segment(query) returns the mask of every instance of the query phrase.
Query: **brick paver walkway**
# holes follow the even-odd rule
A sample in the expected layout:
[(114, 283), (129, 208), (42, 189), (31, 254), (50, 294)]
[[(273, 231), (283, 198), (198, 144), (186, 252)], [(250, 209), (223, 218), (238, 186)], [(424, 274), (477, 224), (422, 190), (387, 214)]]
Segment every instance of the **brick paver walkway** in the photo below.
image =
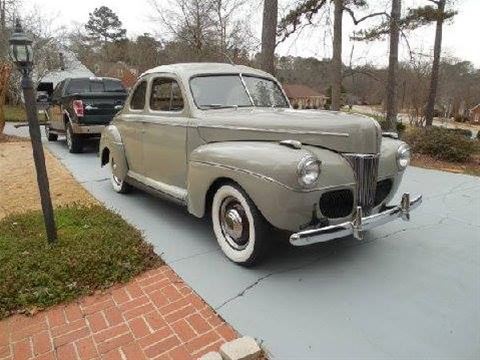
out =
[(210, 351), (219, 349), (220, 345), (237, 337), (235, 331), (227, 324), (166, 265), (147, 272), (124, 286), (114, 288), (105, 294), (87, 297), (73, 303), (56, 307), (30, 317), (15, 315), (0, 322), (0, 359), (97, 359), (142, 359), (146, 358), (165, 359), (194, 359)]

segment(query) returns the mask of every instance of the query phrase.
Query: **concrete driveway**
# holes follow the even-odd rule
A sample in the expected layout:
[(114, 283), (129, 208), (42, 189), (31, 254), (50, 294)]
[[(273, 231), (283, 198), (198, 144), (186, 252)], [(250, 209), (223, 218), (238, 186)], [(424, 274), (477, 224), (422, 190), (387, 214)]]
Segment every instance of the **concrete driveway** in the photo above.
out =
[(280, 244), (264, 264), (254, 269), (244, 269), (229, 262), (219, 250), (207, 221), (194, 218), (181, 208), (138, 191), (128, 195), (118, 195), (111, 190), (107, 170), (100, 169), (94, 147), (89, 153), (74, 155), (68, 153), (63, 141), (46, 145), (95, 197), (120, 213), (130, 222), (144, 231), (146, 237), (174, 270), (233, 326), (242, 333), (254, 336), (261, 341), (274, 359), (342, 359), (349, 358), (382, 359), (417, 358), (479, 359), (480, 352), (480, 178), (410, 167), (400, 190), (424, 194), (424, 205), (414, 212), (409, 223), (398, 221), (374, 230), (361, 242), (349, 238), (304, 248), (294, 248)]

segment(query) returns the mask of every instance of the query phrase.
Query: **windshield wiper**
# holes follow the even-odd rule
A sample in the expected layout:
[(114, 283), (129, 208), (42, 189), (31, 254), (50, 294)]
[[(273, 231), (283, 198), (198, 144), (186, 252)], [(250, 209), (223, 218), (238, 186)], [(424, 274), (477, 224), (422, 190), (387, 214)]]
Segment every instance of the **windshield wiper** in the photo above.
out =
[(205, 104), (200, 106), (202, 107), (200, 108), (215, 109), (233, 108), (238, 108), (238, 105), (231, 105), (213, 104)]

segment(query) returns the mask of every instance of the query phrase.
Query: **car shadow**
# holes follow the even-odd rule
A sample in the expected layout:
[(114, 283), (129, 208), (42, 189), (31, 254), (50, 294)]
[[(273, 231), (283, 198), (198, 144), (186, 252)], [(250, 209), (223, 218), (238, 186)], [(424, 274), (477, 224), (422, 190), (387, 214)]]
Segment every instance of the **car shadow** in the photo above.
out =
[[(264, 270), (269, 271), (275, 271), (287, 268), (294, 268), (323, 258), (339, 256), (345, 251), (352, 252), (357, 245), (365, 244), (370, 241), (367, 237), (362, 243), (351, 236), (322, 243), (313, 244), (308, 246), (294, 246), (289, 243), (289, 233), (272, 228), (268, 235), (271, 245), (269, 253), (263, 262), (252, 268), (248, 271)], [(188, 213), (187, 209), (163, 198), (152, 195), (139, 189), (133, 189), (129, 196), (138, 197), (138, 202), (142, 203), (151, 213), (152, 217), (162, 219), (163, 223), (182, 232), (182, 236), (176, 237), (174, 241), (194, 242), (196, 246), (204, 252), (213, 249), (211, 256), (224, 257), (217, 243), (211, 227), (211, 220), (209, 214), (202, 218), (198, 218)], [(154, 240), (160, 233), (156, 233), (156, 237), (152, 239), (158, 251), (164, 251), (161, 246), (165, 246), (164, 240)], [(177, 261), (183, 257), (176, 253), (167, 256)]]
[[(83, 148), (82, 153), (98, 153), (100, 140), (98, 139), (85, 139), (83, 143)], [(56, 141), (61, 144), (67, 148), (66, 140), (65, 137), (61, 137)]]

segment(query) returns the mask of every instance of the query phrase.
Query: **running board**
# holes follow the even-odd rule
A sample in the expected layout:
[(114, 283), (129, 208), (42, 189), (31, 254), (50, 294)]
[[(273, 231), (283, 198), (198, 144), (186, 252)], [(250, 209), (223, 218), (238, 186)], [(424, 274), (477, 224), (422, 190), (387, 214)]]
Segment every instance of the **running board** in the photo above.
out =
[(183, 206), (187, 206), (187, 190), (182, 188), (156, 181), (142, 175), (136, 173), (129, 170), (126, 176), (125, 181), (131, 185), (155, 196), (167, 199)]

